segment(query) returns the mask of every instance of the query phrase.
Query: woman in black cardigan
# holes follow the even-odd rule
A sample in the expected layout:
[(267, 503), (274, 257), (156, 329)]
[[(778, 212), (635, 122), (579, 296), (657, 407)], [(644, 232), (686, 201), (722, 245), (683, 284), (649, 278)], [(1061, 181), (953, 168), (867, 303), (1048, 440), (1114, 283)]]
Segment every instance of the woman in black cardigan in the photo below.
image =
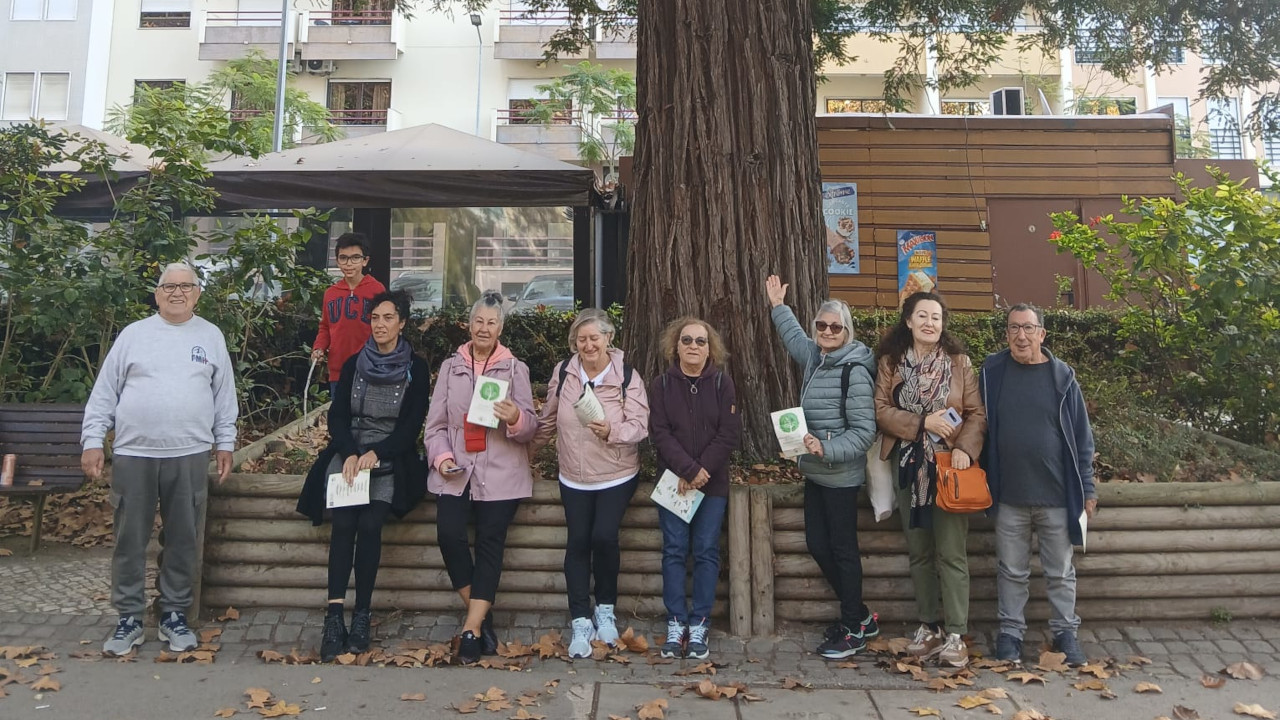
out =
[[(324, 520), (328, 476), (340, 472), (349, 483), (361, 470), (370, 470), (369, 504), (333, 508), (328, 571), (328, 604), (321, 645), (321, 660), (328, 663), (343, 652), (366, 652), (371, 644), (370, 609), (372, 592), (380, 561), (382, 528), (389, 512), (402, 518), (424, 497), (426, 468), (417, 451), (430, 396), (430, 369), (401, 335), (409, 314), (409, 296), (401, 291), (384, 292), (373, 298), (370, 319), (372, 335), (362, 350), (344, 364), (328, 417), (330, 441), (309, 472), (296, 508), (318, 526)], [(349, 634), (344, 621), (344, 601), (353, 566), (355, 571), (355, 604)]]

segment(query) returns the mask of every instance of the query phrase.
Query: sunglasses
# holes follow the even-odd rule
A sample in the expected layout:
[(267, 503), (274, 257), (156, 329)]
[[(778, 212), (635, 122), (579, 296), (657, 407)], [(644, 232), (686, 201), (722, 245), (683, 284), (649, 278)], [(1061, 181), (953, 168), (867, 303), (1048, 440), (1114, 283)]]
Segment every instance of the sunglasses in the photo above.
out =
[(688, 346), (695, 344), (699, 347), (703, 347), (707, 345), (708, 341), (707, 337), (693, 337), (686, 335), (680, 338), (681, 345)]
[(840, 334), (846, 329), (841, 323), (828, 323), (824, 321), (815, 321), (814, 325), (818, 332), (825, 332), (829, 330), (834, 334)]

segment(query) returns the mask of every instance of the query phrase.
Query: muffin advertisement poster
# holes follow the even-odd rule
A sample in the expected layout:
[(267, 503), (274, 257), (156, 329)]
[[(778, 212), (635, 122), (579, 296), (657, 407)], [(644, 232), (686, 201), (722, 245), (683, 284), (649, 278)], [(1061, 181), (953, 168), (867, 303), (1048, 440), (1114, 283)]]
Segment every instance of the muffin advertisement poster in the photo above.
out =
[(857, 211), (857, 186), (853, 183), (822, 183), (822, 209), (825, 227), (825, 240), (827, 261), (829, 274), (860, 274), (860, 266)]
[(937, 260), (936, 231), (908, 230), (899, 230), (897, 234), (899, 294), (900, 305), (904, 299), (917, 292), (933, 290), (937, 284)]

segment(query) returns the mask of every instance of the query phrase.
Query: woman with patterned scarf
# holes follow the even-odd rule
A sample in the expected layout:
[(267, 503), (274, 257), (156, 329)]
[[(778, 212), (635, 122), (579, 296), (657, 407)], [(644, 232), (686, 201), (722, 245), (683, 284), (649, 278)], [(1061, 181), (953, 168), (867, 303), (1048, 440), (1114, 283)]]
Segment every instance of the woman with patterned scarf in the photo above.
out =
[[(979, 392), (977, 378), (963, 343), (947, 331), (948, 311), (943, 297), (931, 292), (918, 292), (905, 299), (899, 322), (886, 333), (877, 350), (878, 364), (875, 398), (877, 424), (884, 437), (880, 451), (882, 460), (896, 455), (899, 474), (898, 504), (908, 545), (911, 573), (921, 625), (907, 649), (911, 654), (955, 667), (965, 667), (969, 655), (962, 638), (968, 631), (969, 577), (966, 550), (968, 515), (945, 512), (936, 506), (937, 452), (951, 451), (953, 467), (965, 470), (980, 454), (985, 434), (985, 412)], [(954, 427), (942, 416), (952, 407), (964, 421)]]
[[(369, 504), (332, 508), (332, 527), (329, 552), (327, 610), (321, 642), (321, 660), (328, 663), (344, 652), (367, 652), (371, 643), (371, 598), (380, 562), (382, 529), (389, 513), (403, 518), (425, 495), (426, 468), (417, 451), (430, 396), (430, 369), (401, 335), (409, 316), (410, 296), (401, 290), (377, 294), (371, 301), (371, 337), (361, 350), (344, 364), (328, 416), (330, 442), (311, 467), (296, 508), (319, 526), (325, 517), (328, 477), (339, 472), (349, 484), (360, 471), (370, 470)], [(344, 601), (354, 566), (355, 601), (349, 634), (344, 619)]]

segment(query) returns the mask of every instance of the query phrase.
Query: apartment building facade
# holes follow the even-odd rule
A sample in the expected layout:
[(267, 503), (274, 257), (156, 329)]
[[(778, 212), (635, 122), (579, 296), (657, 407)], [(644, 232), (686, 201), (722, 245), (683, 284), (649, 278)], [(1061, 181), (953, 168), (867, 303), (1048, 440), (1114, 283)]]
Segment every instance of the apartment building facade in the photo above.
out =
[(111, 42), (111, 0), (4, 0), (6, 7), (0, 7), (0, 124), (7, 125), (37, 117), (53, 122), (70, 122), (102, 127), (106, 104), (107, 52)]

